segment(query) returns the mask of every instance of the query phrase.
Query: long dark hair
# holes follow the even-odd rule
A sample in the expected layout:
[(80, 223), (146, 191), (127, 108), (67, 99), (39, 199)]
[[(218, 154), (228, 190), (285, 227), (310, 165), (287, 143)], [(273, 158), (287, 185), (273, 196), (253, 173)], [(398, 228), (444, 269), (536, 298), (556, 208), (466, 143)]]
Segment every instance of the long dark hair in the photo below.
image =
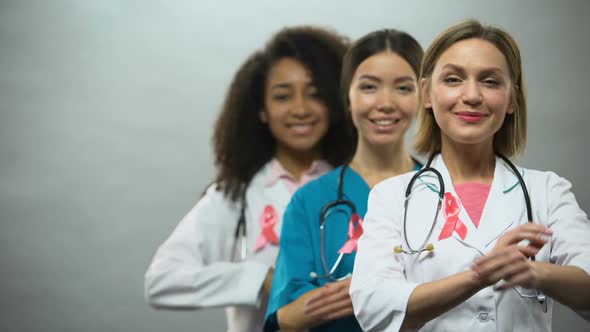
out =
[(273, 64), (284, 58), (292, 58), (300, 62), (308, 69), (317, 88), (320, 97), (329, 110), (329, 130), (320, 142), (322, 158), (334, 166), (341, 164), (352, 156), (354, 144), (354, 131), (346, 118), (338, 86), (342, 64), (342, 58), (348, 45), (348, 39), (332, 31), (312, 26), (287, 27), (275, 34), (262, 51), (255, 52), (242, 65), (234, 76), (221, 111), (215, 125), (213, 140), (216, 166), (218, 170), (215, 182), (226, 197), (233, 201), (238, 199), (244, 187), (265, 164), (274, 157), (276, 142), (267, 125), (260, 122), (259, 113), (264, 109), (265, 87), (268, 73)]
[[(413, 70), (417, 78), (419, 78), (420, 66), (424, 52), (421, 46), (412, 36), (405, 32), (393, 29), (385, 29), (372, 32), (362, 37), (352, 44), (346, 53), (343, 60), (342, 71), (340, 86), (340, 93), (342, 101), (346, 108), (350, 108), (350, 103), (348, 93), (355, 72), (358, 66), (365, 60), (375, 54), (385, 51), (390, 51), (395, 53), (407, 61)], [(355, 129), (355, 147), (357, 133)], [(350, 116), (349, 111), (346, 115)]]

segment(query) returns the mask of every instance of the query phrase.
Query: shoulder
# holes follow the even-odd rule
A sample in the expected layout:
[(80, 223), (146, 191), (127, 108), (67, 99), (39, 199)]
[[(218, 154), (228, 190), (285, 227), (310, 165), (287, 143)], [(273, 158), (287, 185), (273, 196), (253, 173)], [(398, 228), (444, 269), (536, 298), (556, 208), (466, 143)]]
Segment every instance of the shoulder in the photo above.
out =
[(216, 215), (221, 213), (224, 211), (232, 211), (238, 208), (241, 203), (241, 198), (236, 201), (232, 201), (228, 196), (227, 197), (217, 183), (212, 183), (207, 189), (203, 195), (196, 204), (192, 212), (196, 210), (203, 212), (208, 212), (214, 209)]
[(543, 189), (550, 191), (556, 187), (564, 186), (571, 187), (571, 184), (568, 180), (552, 171), (545, 171), (518, 167), (521, 169), (521, 173), (526, 182), (538, 190)]
[(394, 193), (401, 191), (405, 191), (406, 186), (410, 181), (413, 176), (418, 172), (415, 170), (410, 172), (395, 176), (387, 179), (381, 182), (374, 186), (371, 192), (375, 192)]

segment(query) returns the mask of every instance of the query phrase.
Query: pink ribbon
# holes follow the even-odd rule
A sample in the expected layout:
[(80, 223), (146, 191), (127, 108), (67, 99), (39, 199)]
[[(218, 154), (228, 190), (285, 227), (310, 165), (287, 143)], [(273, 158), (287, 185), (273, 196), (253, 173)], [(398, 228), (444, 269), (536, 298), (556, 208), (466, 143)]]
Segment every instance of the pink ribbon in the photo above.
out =
[(362, 225), (363, 221), (361, 217), (355, 213), (350, 216), (349, 222), (348, 239), (342, 247), (338, 252), (340, 254), (349, 254), (357, 250), (357, 246), (358, 240), (363, 233), (363, 229)]
[(446, 220), (438, 239), (441, 240), (445, 239), (451, 236), (454, 231), (464, 240), (467, 235), (467, 229), (465, 225), (459, 218), (459, 213), (461, 210), (458, 200), (449, 192), (444, 195), (445, 199), (445, 203), (444, 214)]
[(267, 205), (262, 213), (260, 217), (261, 233), (256, 241), (254, 250), (258, 251), (265, 247), (269, 243), (276, 245), (280, 244), (279, 243), (279, 238), (276, 233), (273, 227), (276, 225), (278, 218), (276, 211), (272, 205)]

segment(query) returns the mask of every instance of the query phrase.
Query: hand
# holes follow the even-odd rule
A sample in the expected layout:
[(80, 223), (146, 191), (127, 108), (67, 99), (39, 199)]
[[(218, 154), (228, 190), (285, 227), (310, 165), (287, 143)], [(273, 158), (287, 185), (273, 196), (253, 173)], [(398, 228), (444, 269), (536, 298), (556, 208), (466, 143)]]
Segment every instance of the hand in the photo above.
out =
[(262, 289), (263, 291), (267, 296), (270, 295), (274, 273), (274, 268), (272, 267), (270, 267), (267, 273), (263, 283)]
[(349, 294), (350, 278), (346, 278), (345, 280), (329, 283), (323, 286), (319, 292), (305, 302), (304, 309), (304, 314), (308, 316), (325, 322), (348, 316), (353, 315), (353, 311), (352, 302)]
[[(503, 290), (517, 285), (527, 288), (536, 288), (538, 285), (539, 276), (535, 265), (528, 259), (537, 254), (548, 241), (547, 237), (552, 235), (552, 231), (542, 225), (527, 223), (511, 230), (507, 232), (499, 238), (493, 250), (487, 255), (477, 259), (472, 266), (472, 270), (476, 273), (476, 278), (484, 287), (496, 284), (500, 279), (506, 282), (497, 288), (497, 290)], [(530, 241), (527, 246), (519, 246), (518, 243), (524, 240)]]

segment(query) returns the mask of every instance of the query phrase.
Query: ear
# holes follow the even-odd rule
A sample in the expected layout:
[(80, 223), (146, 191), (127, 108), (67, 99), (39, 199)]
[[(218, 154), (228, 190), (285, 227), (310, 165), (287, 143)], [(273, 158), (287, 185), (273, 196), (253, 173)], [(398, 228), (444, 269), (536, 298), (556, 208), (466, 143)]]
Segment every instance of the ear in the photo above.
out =
[(420, 91), (422, 98), (422, 105), (424, 109), (431, 109), (432, 105), (429, 93), (429, 83), (427, 79), (425, 78), (421, 78), (420, 81)]
[(259, 118), (262, 123), (267, 124), (268, 122), (268, 116), (266, 111), (265, 110), (261, 110), (259, 113)]
[(506, 114), (514, 114), (515, 108), (514, 110), (514, 105), (516, 101), (516, 98), (512, 97), (510, 98), (510, 102), (507, 109)]
[(514, 110), (513, 103), (511, 102), (507, 109), (506, 115), (507, 114), (514, 114)]

